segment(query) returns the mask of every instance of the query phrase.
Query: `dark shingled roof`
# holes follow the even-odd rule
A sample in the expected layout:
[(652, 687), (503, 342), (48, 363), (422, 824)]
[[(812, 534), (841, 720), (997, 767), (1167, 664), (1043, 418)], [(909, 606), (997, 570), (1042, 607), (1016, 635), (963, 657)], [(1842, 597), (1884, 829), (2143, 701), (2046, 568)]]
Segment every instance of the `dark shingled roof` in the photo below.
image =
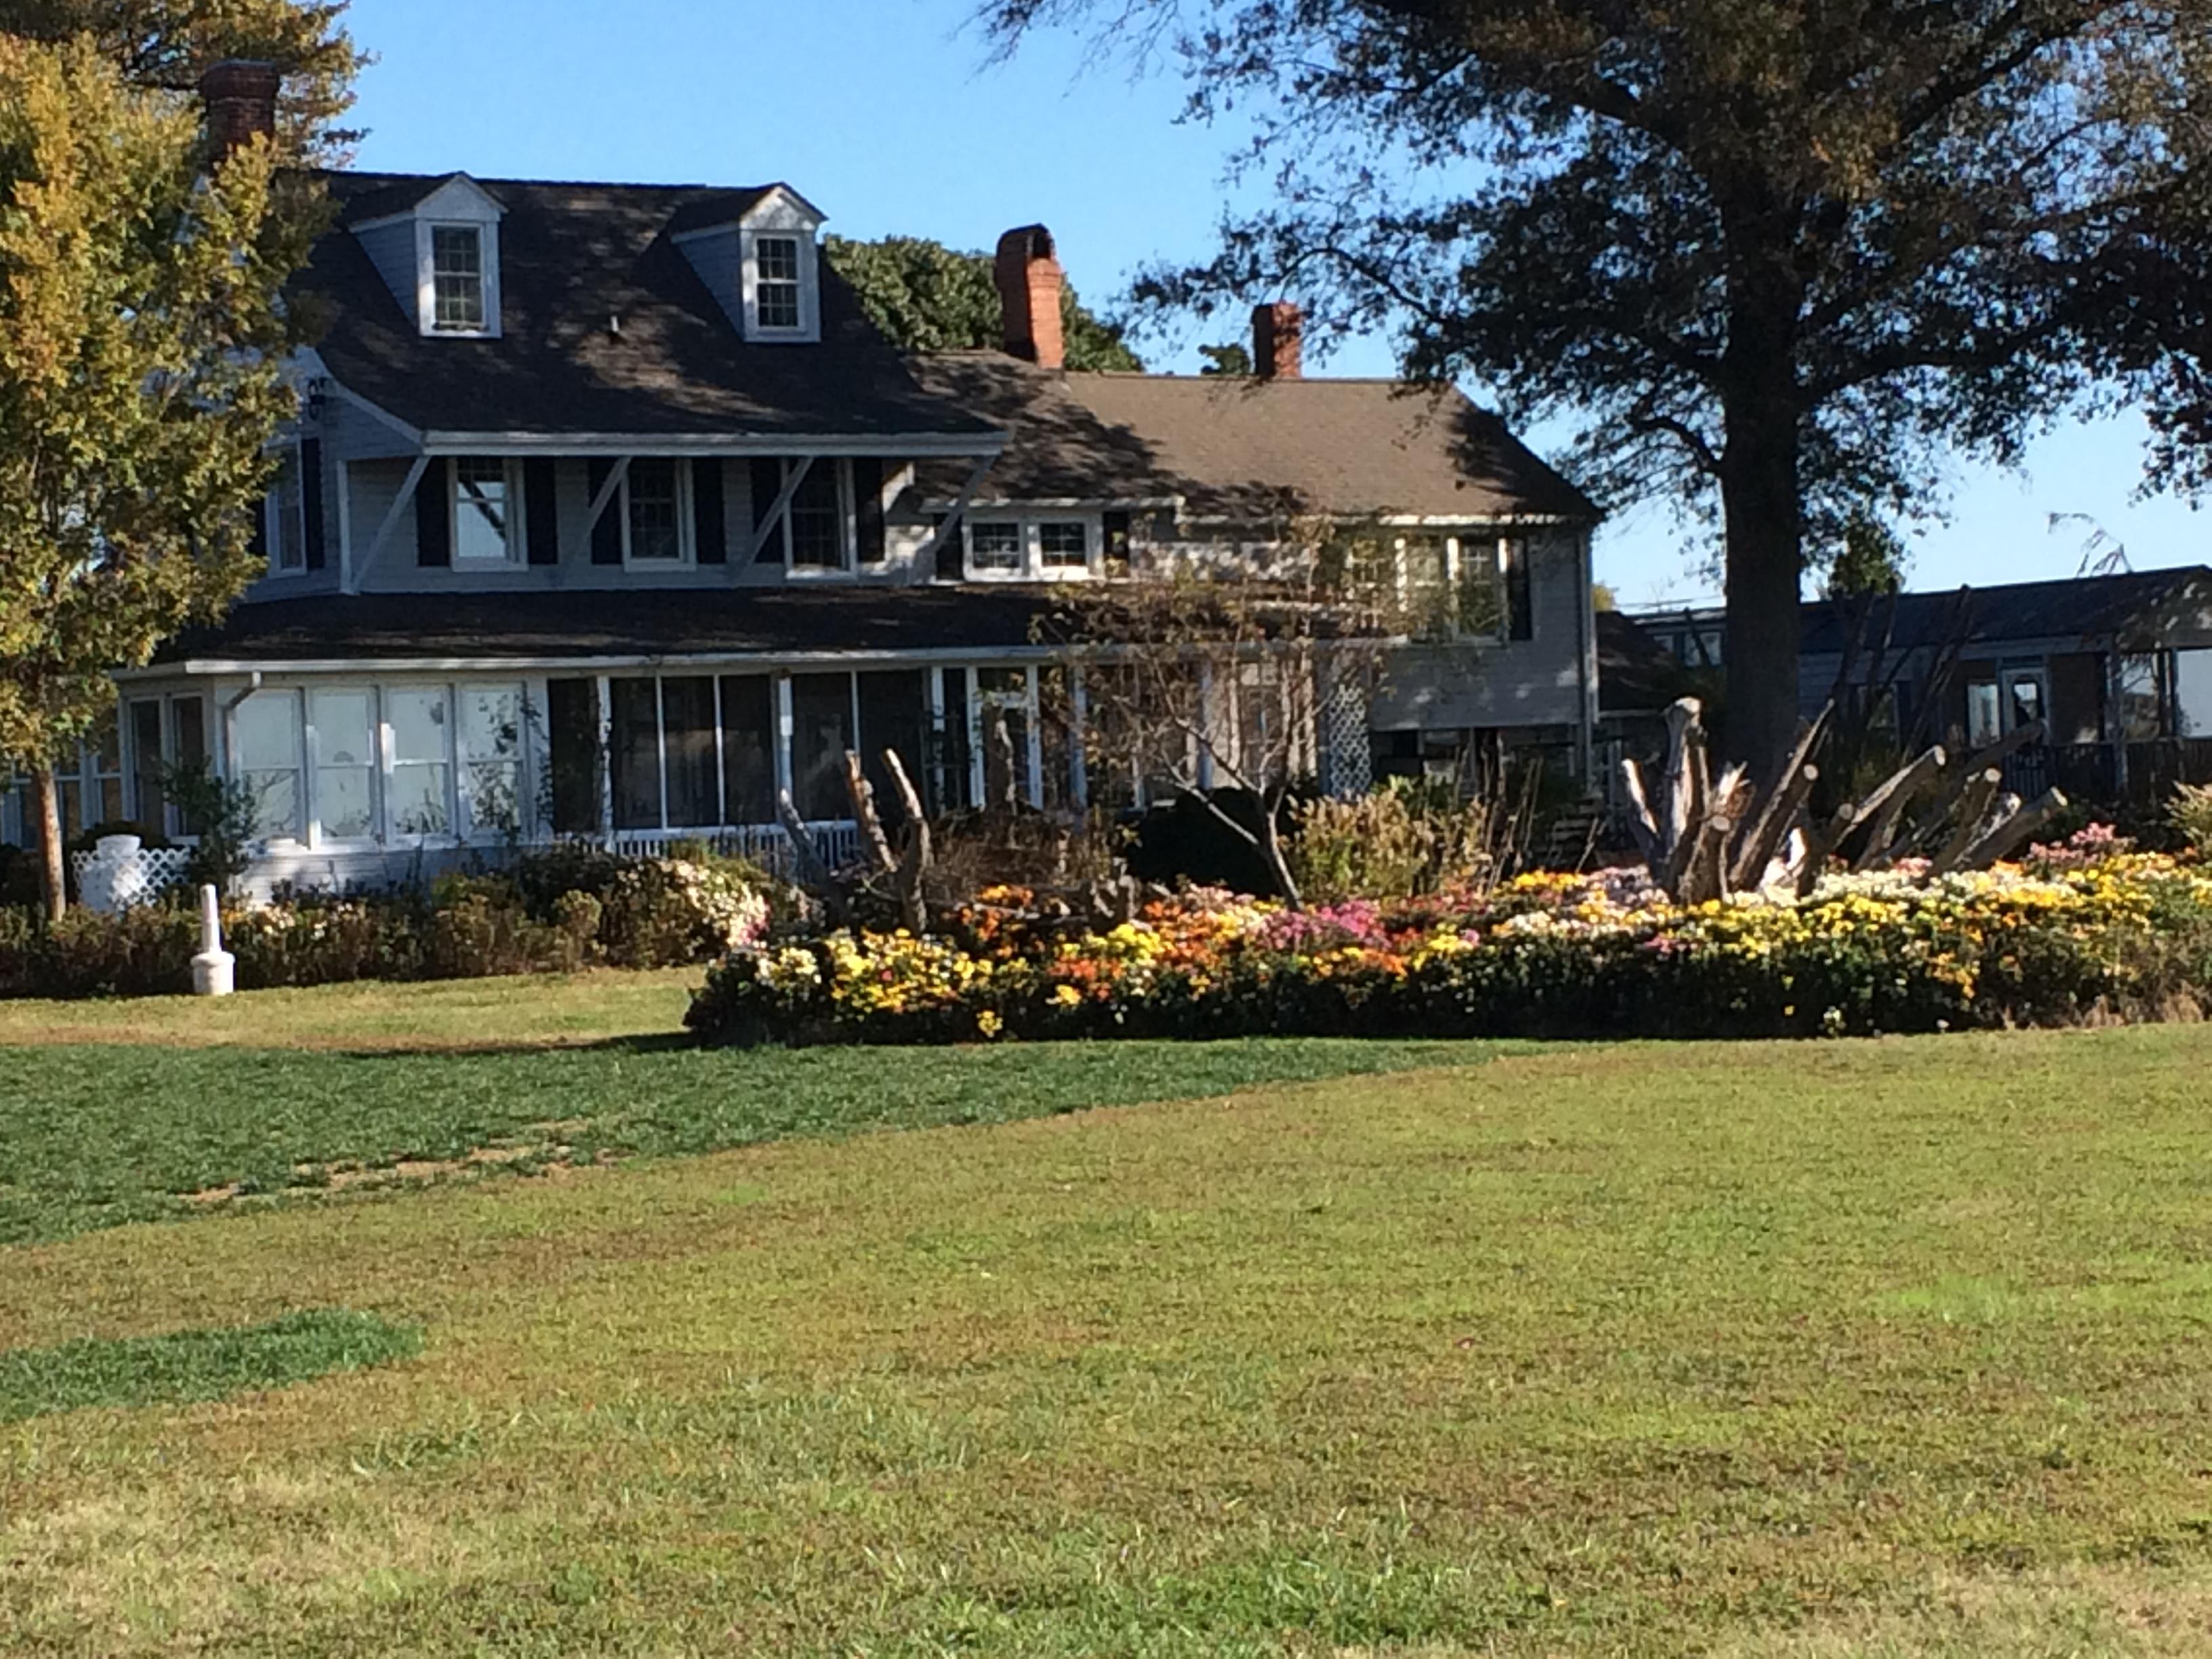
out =
[(853, 586), (628, 590), (573, 589), (505, 594), (391, 593), (308, 596), (240, 605), (218, 627), (191, 630), (165, 645), (157, 661), (211, 659), (253, 662), (483, 658), (515, 659), (730, 653), (897, 652), (953, 647), (985, 652), (1030, 645), (1035, 623), (1053, 612), (1053, 598), (1032, 590)]
[[(299, 287), (323, 298), (331, 322), (317, 349), (337, 381), (414, 427), (447, 431), (762, 435), (810, 434), (972, 436), (988, 451), (988, 423), (923, 392), (826, 261), (821, 270), (822, 342), (808, 345), (745, 343), (672, 238), (672, 225), (723, 223), (766, 190), (476, 180), (505, 207), (499, 260), (502, 338), (423, 337), (349, 230), (337, 228), (321, 237)], [(449, 178), (336, 172), (325, 176), (343, 224), (406, 210)]]
[(1601, 714), (1660, 712), (1683, 693), (1683, 671), (1674, 657), (1633, 618), (1613, 610), (1595, 612)]
[[(1453, 390), (1413, 389), (1392, 380), (1106, 374), (1046, 370), (1001, 352), (927, 354), (911, 361), (921, 385), (1011, 430), (1013, 437), (979, 492), (987, 500), (1147, 501), (1181, 496), (1190, 517), (1256, 521), (1290, 513), (1326, 513), (1349, 518), (1389, 514), (1474, 518), (1526, 514), (1596, 520), (1595, 506), (1514, 438), (1501, 422)], [(926, 500), (946, 500), (957, 493), (961, 476), (943, 465), (922, 471), (919, 491)]]
[(1953, 590), (1908, 592), (1887, 599), (1808, 602), (1802, 610), (1802, 650), (1806, 654), (1841, 653), (1864, 617), (1865, 639), (1870, 646), (1887, 636), (1892, 651), (1943, 647), (1961, 633), (1975, 646), (2042, 640), (2075, 640), (2116, 635), (2146, 644), (2160, 639), (2203, 634), (2212, 629), (2212, 567), (2190, 567)]

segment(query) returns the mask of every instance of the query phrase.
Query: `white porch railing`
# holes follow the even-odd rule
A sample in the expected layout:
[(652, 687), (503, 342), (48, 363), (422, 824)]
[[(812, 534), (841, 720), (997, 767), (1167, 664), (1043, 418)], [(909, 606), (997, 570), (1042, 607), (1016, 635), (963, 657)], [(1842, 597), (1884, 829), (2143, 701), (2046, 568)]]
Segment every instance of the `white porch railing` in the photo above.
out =
[[(667, 857), (672, 847), (704, 843), (720, 854), (746, 858), (781, 877), (790, 878), (796, 865), (789, 836), (781, 825), (753, 825), (701, 831), (615, 831), (613, 840), (617, 851), (644, 857)], [(836, 869), (858, 861), (861, 854), (858, 823), (848, 820), (812, 822), (805, 825), (818, 853), (830, 866)]]

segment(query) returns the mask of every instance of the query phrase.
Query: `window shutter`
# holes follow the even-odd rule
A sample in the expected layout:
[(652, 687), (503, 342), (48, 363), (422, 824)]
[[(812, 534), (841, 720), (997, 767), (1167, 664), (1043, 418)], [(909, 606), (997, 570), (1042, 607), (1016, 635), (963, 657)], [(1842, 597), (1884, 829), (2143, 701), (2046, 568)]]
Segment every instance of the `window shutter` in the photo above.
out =
[(451, 462), (447, 457), (433, 458), (422, 474), (415, 498), (418, 565), (423, 567), (449, 567), (452, 563), (450, 502)]
[(696, 561), (702, 564), (723, 564), (727, 561), (724, 500), (724, 463), (719, 456), (696, 459), (691, 465)]
[[(964, 534), (961, 523), (953, 521), (938, 545), (936, 558), (936, 576), (939, 580), (960, 581), (964, 577)], [(945, 526), (950, 515), (938, 514), (933, 517), (933, 526)]]
[[(591, 562), (596, 565), (619, 565), (622, 562), (621, 491), (617, 490), (592, 528), (591, 538)], [(587, 494), (591, 501), (596, 502), (615, 465), (606, 459), (593, 459), (587, 465)]]
[(1509, 639), (1516, 641), (1534, 640), (1534, 633), (1531, 574), (1528, 562), (1529, 544), (1526, 539), (1516, 538), (1504, 544), (1506, 579)]
[(1127, 510), (1110, 510), (1103, 514), (1102, 526), (1104, 539), (1103, 561), (1109, 575), (1127, 575), (1130, 572), (1131, 515)]
[(862, 565), (883, 564), (886, 557), (884, 515), (881, 499), (884, 475), (883, 461), (873, 458), (855, 458), (851, 464), (856, 510), (857, 560)]
[(265, 564), (269, 556), (267, 530), (270, 497), (265, 495), (256, 499), (252, 507), (252, 515), (249, 528), (248, 551)]
[(781, 536), (763, 540), (762, 531), (769, 513), (783, 486), (781, 463), (775, 457), (753, 458), (750, 466), (750, 482), (752, 501), (756, 562), (781, 564), (783, 561), (783, 542)]
[(325, 531), (323, 509), (323, 485), (319, 439), (304, 437), (298, 445), (304, 530), (304, 559), (307, 570), (321, 570), (325, 565)]
[(526, 531), (528, 563), (532, 565), (557, 565), (559, 562), (558, 498), (555, 461), (550, 457), (528, 458), (524, 464)]

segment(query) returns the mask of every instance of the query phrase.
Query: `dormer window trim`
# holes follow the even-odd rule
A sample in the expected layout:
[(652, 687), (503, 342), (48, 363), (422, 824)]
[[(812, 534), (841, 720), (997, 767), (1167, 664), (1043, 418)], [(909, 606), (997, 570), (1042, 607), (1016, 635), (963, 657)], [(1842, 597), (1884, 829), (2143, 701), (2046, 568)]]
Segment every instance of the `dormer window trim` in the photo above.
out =
[(744, 337), (750, 341), (801, 343), (818, 343), (820, 337), (819, 254), (812, 231), (793, 226), (742, 227), (739, 235)]
[[(418, 324), (423, 335), (447, 338), (501, 338), (501, 313), (498, 222), (428, 216), (416, 221), (416, 260), (418, 277)], [(477, 246), (479, 322), (447, 322), (440, 317), (438, 244), (441, 234), (467, 233), (474, 237)]]

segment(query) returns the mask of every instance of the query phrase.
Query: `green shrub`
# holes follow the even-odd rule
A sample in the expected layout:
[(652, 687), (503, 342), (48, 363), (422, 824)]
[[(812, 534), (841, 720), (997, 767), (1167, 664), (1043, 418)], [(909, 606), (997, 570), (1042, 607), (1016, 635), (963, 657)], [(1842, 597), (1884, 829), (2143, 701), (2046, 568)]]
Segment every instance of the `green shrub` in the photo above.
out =
[(1287, 849), (1291, 872), (1307, 903), (1335, 903), (1357, 897), (1393, 899), (1469, 887), (1488, 879), (1496, 865), (1492, 848), (1497, 815), (1480, 799), (1463, 799), (1453, 785), (1424, 779), (1393, 778), (1366, 796), (1351, 799), (1316, 799), (1293, 807), (1295, 831)]

